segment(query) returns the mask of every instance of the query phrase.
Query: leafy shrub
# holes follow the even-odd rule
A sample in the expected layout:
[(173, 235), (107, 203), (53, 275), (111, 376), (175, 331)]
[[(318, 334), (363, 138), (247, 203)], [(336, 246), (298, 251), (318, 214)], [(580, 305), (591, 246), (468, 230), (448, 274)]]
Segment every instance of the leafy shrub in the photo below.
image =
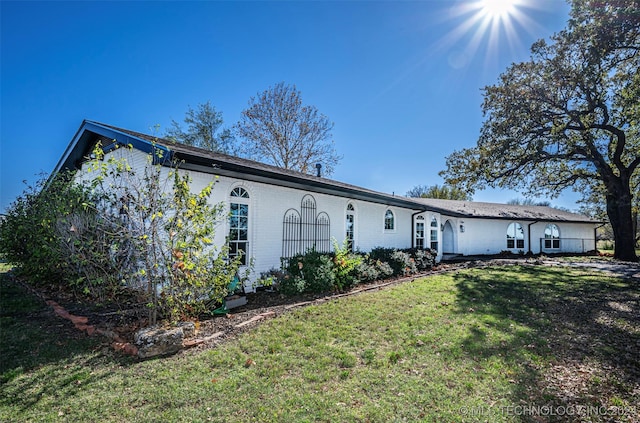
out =
[(0, 223), (0, 254), (16, 265), (31, 281), (56, 285), (60, 283), (97, 299), (117, 301), (122, 287), (135, 289), (149, 308), (149, 324), (155, 324), (158, 314), (173, 321), (201, 314), (209, 300), (221, 300), (227, 293), (228, 286), (238, 275), (240, 256), (230, 260), (228, 248), (217, 249), (212, 244), (216, 226), (225, 217), (223, 205), (209, 205), (213, 182), (198, 193), (191, 193), (189, 175), (179, 171), (176, 164), (167, 173), (165, 166), (153, 164), (158, 151), (149, 154), (147, 165), (134, 171), (127, 161), (126, 152), (131, 148), (122, 148), (107, 157), (99, 145), (94, 150), (95, 159), (89, 162), (80, 179), (71, 174), (60, 174), (50, 180), (43, 179), (34, 187), (30, 187), (7, 209), (7, 216)]
[(371, 261), (368, 257), (365, 257), (358, 265), (356, 268), (356, 271), (361, 282), (367, 282), (374, 281), (380, 279), (380, 273), (376, 265), (376, 262)]
[(387, 263), (391, 260), (391, 256), (396, 249), (392, 248), (380, 247), (374, 247), (368, 255), (371, 260), (376, 261), (387, 262)]
[(87, 192), (72, 183), (73, 174), (61, 174), (50, 181), (42, 177), (34, 186), (28, 186), (23, 193), (7, 208), (5, 217), (0, 223), (0, 254), (8, 261), (17, 266), (17, 271), (34, 283), (41, 284), (67, 280), (73, 272), (73, 265), (67, 258), (56, 233), (56, 227), (58, 220), (66, 217), (81, 209), (87, 198)]
[(393, 268), (387, 262), (383, 262), (378, 260), (375, 263), (375, 267), (379, 273), (379, 278), (381, 279), (385, 279), (391, 277), (393, 274)]
[(394, 276), (404, 276), (417, 273), (431, 268), (435, 263), (436, 252), (432, 250), (409, 249), (403, 250), (378, 247), (366, 255), (351, 253), (345, 244), (339, 246), (334, 242), (334, 254), (324, 254), (312, 250), (304, 255), (299, 255), (289, 259), (284, 274), (278, 286), (279, 291), (288, 295), (310, 292), (319, 293), (333, 290), (338, 291), (348, 290), (358, 283), (384, 279)]
[(334, 252), (333, 259), (335, 276), (334, 287), (339, 291), (347, 290), (354, 286), (359, 281), (358, 272), (358, 266), (362, 263), (363, 259), (361, 255), (355, 254), (349, 250), (346, 240), (340, 247), (334, 239)]
[(394, 276), (405, 276), (417, 273), (417, 268), (414, 259), (407, 253), (403, 251), (397, 250), (391, 254), (389, 263), (394, 271)]
[(436, 260), (437, 252), (436, 250), (426, 249), (427, 250), (412, 248), (414, 249), (404, 250), (409, 253), (414, 260), (416, 267), (418, 271), (423, 271), (431, 269), (435, 264)]
[(331, 256), (318, 252), (314, 250), (310, 250), (307, 254), (294, 256), (289, 261), (286, 271), (290, 277), (285, 279), (280, 290), (284, 293), (289, 295), (297, 293), (310, 292), (317, 293), (331, 291), (335, 285), (336, 274), (334, 271), (334, 264)]
[(357, 266), (356, 271), (358, 278), (360, 282), (369, 282), (377, 280), (389, 278), (393, 275), (393, 270), (388, 263), (378, 260), (372, 260), (369, 255), (365, 255), (362, 260)]

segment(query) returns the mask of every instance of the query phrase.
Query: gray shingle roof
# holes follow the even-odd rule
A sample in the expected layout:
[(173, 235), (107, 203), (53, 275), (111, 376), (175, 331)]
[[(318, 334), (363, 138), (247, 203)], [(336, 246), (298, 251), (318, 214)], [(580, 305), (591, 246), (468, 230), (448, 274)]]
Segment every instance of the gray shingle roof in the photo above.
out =
[(565, 222), (587, 222), (596, 223), (598, 222), (586, 216), (546, 206), (515, 205), (468, 201), (438, 199), (416, 198), (414, 200), (428, 207), (437, 208), (448, 214), (458, 217), (490, 218), (516, 220), (537, 220)]
[[(180, 159), (185, 161), (186, 168), (190, 169), (301, 189), (406, 208), (419, 211), (427, 210), (454, 217), (484, 218), (534, 221), (534, 220), (594, 223), (600, 223), (589, 217), (549, 207), (539, 206), (510, 205), (493, 203), (404, 197), (379, 192), (322, 177), (315, 176), (262, 163), (178, 143), (165, 139), (93, 121), (84, 121), (79, 132), (88, 124), (96, 138), (76, 136), (76, 144), (71, 144), (56, 169), (72, 168), (73, 157), (79, 157), (87, 151), (88, 143), (106, 137), (98, 127), (106, 128), (142, 140), (147, 143), (154, 143), (170, 150)], [(69, 154), (71, 150), (79, 150), (74, 154)], [(113, 131), (107, 131), (109, 136), (113, 136)]]

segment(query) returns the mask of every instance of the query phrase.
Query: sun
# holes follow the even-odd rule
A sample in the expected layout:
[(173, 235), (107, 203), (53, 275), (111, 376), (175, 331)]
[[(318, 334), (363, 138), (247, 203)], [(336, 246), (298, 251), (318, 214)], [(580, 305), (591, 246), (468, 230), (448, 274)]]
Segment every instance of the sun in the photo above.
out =
[(516, 10), (517, 0), (481, 0), (479, 4), (481, 8), (480, 13), (486, 17), (492, 19), (508, 19)]
[(456, 22), (452, 29), (437, 43), (436, 49), (448, 51), (448, 62), (451, 67), (457, 69), (464, 69), (475, 57), (482, 56), (486, 66), (497, 62), (498, 58), (521, 49), (521, 35), (525, 32), (531, 34), (533, 29), (538, 25), (529, 15), (530, 9), (540, 9), (536, 5), (537, 0), (459, 0), (450, 4), (448, 19)]

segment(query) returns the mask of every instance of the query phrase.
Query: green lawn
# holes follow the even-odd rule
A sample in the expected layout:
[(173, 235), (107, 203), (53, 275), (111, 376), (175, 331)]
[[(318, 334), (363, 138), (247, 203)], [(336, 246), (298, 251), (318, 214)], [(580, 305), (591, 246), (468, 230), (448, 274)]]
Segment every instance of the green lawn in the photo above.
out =
[(470, 270), (425, 278), (377, 292), (363, 294), (297, 310), (274, 319), (214, 349), (203, 352), (186, 351), (172, 357), (141, 362), (113, 354), (92, 339), (72, 335), (64, 326), (55, 332), (45, 319), (53, 319), (54, 325), (66, 326), (5, 277), (0, 286), (1, 318), (0, 421), (258, 421), (263, 422), (346, 421), (363, 422), (412, 421), (459, 422), (492, 421), (639, 421), (640, 409), (640, 285), (596, 273), (538, 266), (513, 266)]

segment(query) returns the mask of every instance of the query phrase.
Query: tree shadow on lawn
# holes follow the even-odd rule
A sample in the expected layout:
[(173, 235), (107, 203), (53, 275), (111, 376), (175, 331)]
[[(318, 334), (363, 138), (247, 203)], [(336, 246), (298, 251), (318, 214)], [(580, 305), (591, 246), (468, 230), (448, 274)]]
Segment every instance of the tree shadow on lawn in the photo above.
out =
[(76, 391), (82, 386), (94, 382), (108, 374), (106, 367), (127, 366), (135, 361), (131, 358), (110, 353), (105, 354), (106, 347), (103, 338), (99, 336), (89, 336), (75, 328), (70, 321), (57, 317), (49, 307), (5, 273), (0, 276), (0, 405), (25, 409), (35, 404), (45, 397), (63, 397)]
[[(510, 368), (519, 369), (514, 376), (513, 405), (569, 407), (580, 412), (581, 407), (615, 407), (626, 410), (625, 416), (610, 416), (616, 421), (636, 421), (640, 416), (640, 280), (613, 278), (603, 273), (539, 266), (510, 266), (489, 268), (455, 274), (458, 291), (457, 305), (459, 313), (474, 313), (483, 323), (472, 327), (463, 342), (463, 349), (472, 356), (482, 359), (499, 357)], [(574, 420), (576, 415), (549, 417), (558, 420)]]

